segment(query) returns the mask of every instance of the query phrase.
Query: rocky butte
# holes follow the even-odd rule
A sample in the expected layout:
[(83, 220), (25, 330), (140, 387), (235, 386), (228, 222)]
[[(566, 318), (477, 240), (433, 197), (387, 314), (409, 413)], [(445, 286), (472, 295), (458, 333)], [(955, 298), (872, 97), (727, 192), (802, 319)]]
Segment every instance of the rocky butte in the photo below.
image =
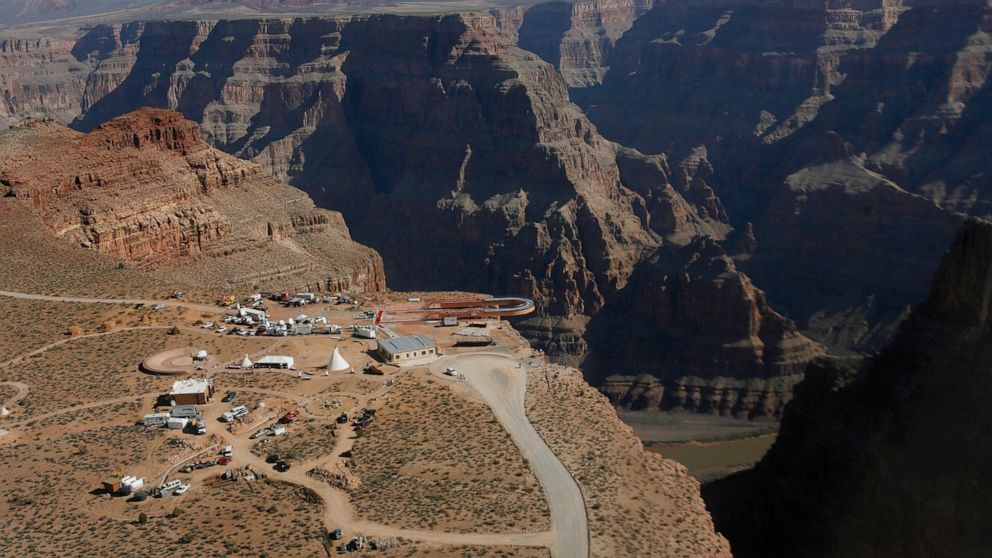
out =
[(108, 255), (180, 281), (245, 288), (309, 288), (322, 291), (378, 291), (386, 288), (381, 259), (375, 251), (352, 241), (340, 213), (317, 208), (303, 192), (260, 174), (258, 166), (213, 149), (202, 140), (198, 126), (174, 112), (158, 109), (143, 109), (111, 120), (85, 135), (51, 122), (33, 122), (1, 132), (4, 156), (0, 166), (0, 182), (5, 196), (29, 207), (38, 220), (60, 237), (89, 250)]
[(984, 555), (988, 547), (989, 493), (992, 458), (989, 451), (989, 399), (992, 395), (990, 299), (992, 295), (992, 224), (971, 220), (961, 228), (942, 261), (928, 298), (913, 312), (891, 344), (867, 364), (834, 359), (816, 363), (798, 387), (793, 403), (787, 408), (777, 442), (755, 470), (721, 481), (707, 495), (719, 527), (733, 542), (735, 557), (820, 556), (964, 557)]

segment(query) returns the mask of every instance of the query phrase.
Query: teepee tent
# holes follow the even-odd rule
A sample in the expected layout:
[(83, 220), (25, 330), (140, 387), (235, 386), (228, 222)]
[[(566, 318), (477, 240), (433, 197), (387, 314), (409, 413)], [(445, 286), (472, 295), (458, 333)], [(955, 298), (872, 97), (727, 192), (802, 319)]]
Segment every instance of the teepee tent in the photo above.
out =
[(0, 406), (0, 417), (4, 417), (9, 416), (10, 412), (6, 407), (2, 406)]
[(253, 365), (252, 361), (249, 358), (247, 354), (245, 354), (240, 366), (243, 369), (247, 369), (252, 367)]
[(338, 348), (335, 348), (326, 369), (334, 372), (349, 369), (350, 365), (341, 355)]

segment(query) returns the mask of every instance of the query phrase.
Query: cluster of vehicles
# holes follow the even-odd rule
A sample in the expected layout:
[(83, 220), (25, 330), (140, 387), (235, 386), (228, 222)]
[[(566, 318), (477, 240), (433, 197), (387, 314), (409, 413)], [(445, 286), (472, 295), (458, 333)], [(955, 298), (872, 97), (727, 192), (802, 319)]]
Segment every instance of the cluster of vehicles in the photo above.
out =
[(216, 459), (201, 461), (190, 463), (178, 470), (182, 473), (191, 473), (193, 471), (220, 465), (221, 466), (229, 464), (232, 459), (229, 457), (223, 455)]
[(220, 418), (222, 421), (230, 423), (243, 418), (250, 413), (249, 409), (244, 405), (234, 406), (231, 410), (223, 412)]
[(191, 488), (189, 484), (184, 483), (177, 479), (176, 479), (165, 482), (159, 489), (158, 495), (163, 498), (171, 495), (178, 496), (182, 495)]

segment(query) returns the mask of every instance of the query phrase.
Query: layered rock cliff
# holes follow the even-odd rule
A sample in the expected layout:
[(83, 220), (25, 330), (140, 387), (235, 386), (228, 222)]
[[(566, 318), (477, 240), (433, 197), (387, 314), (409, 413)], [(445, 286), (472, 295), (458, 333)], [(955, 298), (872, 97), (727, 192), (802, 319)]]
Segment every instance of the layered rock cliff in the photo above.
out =
[(78, 61), (71, 53), (76, 41), (72, 38), (47, 37), (43, 38), (20, 38), (0, 39), (0, 90), (3, 94), (0, 98), (0, 127), (4, 128), (27, 116), (54, 118), (67, 123), (81, 112), (81, 101), (91, 67), (87, 63)]
[(974, 557), (986, 555), (991, 541), (986, 526), (992, 515), (989, 499), (992, 465), (988, 424), (992, 417), (988, 403), (992, 390), (992, 323), (989, 318), (992, 295), (992, 223), (972, 221), (962, 227), (942, 262), (927, 300), (915, 310), (891, 345), (863, 369), (843, 362), (825, 362), (811, 370), (786, 410), (778, 440), (755, 470), (709, 488), (708, 499), (721, 531), (729, 536), (736, 556), (805, 556)]
[(985, 2), (750, 2), (702, 2), (659, 2), (618, 41), (602, 86), (581, 96), (590, 116), (605, 136), (647, 154), (663, 155), (673, 168), (690, 161), (703, 163), (706, 185), (719, 197), (729, 222), (739, 228), (749, 221), (760, 244), (753, 257), (739, 264), (767, 293), (774, 307), (794, 318), (806, 333), (836, 348), (872, 351), (886, 344), (909, 307), (923, 297), (942, 250), (961, 221), (960, 212), (984, 215), (981, 186), (988, 158), (976, 141), (985, 120), (986, 33)]
[(589, 324), (588, 335), (592, 356), (585, 366), (593, 373), (606, 374), (602, 388), (615, 403), (635, 409), (685, 410), (746, 418), (778, 418), (791, 397), (792, 387), (802, 379), (807, 363), (824, 352), (821, 346), (800, 334), (795, 324), (770, 308), (762, 291), (756, 288), (715, 241), (702, 238), (684, 247), (663, 247), (634, 273), (627, 288), (613, 299)]
[[(92, 80), (86, 98), (96, 100), (78, 123), (86, 129), (129, 107), (147, 104), (174, 108), (202, 124), (204, 135), (212, 144), (256, 162), (309, 191), (321, 204), (343, 210), (357, 237), (383, 252), (395, 285), (400, 287), (459, 288), (526, 294), (535, 298), (544, 313), (566, 317), (597, 312), (606, 296), (622, 288), (642, 253), (658, 243), (642, 198), (623, 186), (616, 161), (616, 147), (603, 139), (569, 100), (565, 84), (551, 66), (517, 47), (488, 14), (421, 18), (389, 16), (348, 19), (245, 20), (220, 22), (146, 22), (127, 77)], [(110, 73), (117, 77), (127, 50), (125, 46), (105, 59), (114, 62)]]
[(635, 19), (650, 9), (655, 0), (595, 0), (584, 2), (545, 2), (533, 6), (501, 11), (506, 12), (500, 20), (502, 28), (517, 32), (519, 47), (532, 52), (556, 67), (569, 87), (578, 88), (599, 84), (608, 70), (612, 52), (616, 42), (632, 25)]
[(6, 195), (31, 208), (41, 221), (60, 236), (80, 246), (165, 274), (196, 276), (199, 282), (247, 287), (309, 287), (321, 290), (381, 290), (385, 288), (381, 259), (374, 251), (351, 240), (341, 214), (317, 208), (303, 192), (259, 175), (259, 166), (216, 151), (203, 141), (198, 126), (172, 111), (144, 109), (112, 120), (85, 135), (52, 123), (31, 123), (3, 132), (4, 159), (0, 164), (0, 182)]

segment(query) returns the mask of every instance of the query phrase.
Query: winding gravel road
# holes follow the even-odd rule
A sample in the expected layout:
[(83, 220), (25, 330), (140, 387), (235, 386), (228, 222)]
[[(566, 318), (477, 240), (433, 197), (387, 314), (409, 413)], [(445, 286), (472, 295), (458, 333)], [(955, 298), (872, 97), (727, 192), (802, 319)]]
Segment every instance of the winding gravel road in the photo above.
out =
[(161, 304), (167, 307), (180, 307), (194, 310), (214, 313), (224, 311), (221, 307), (197, 303), (179, 301), (175, 299), (162, 300), (156, 299), (138, 299), (96, 298), (65, 296), (56, 296), (0, 290), (0, 297), (7, 297), (28, 300), (59, 302), (84, 303), (113, 304), (124, 304), (128, 305), (141, 304), (152, 305)]
[(432, 372), (441, 373), (448, 366), (456, 368), (472, 387), (481, 395), (531, 466), (546, 495), (551, 512), (552, 538), (550, 548), (555, 558), (580, 558), (589, 556), (588, 526), (584, 499), (575, 480), (533, 427), (526, 415), (525, 406), (526, 380), (526, 368), (518, 368), (518, 361), (502, 355), (483, 353), (476, 353), (444, 358), (431, 365)]

